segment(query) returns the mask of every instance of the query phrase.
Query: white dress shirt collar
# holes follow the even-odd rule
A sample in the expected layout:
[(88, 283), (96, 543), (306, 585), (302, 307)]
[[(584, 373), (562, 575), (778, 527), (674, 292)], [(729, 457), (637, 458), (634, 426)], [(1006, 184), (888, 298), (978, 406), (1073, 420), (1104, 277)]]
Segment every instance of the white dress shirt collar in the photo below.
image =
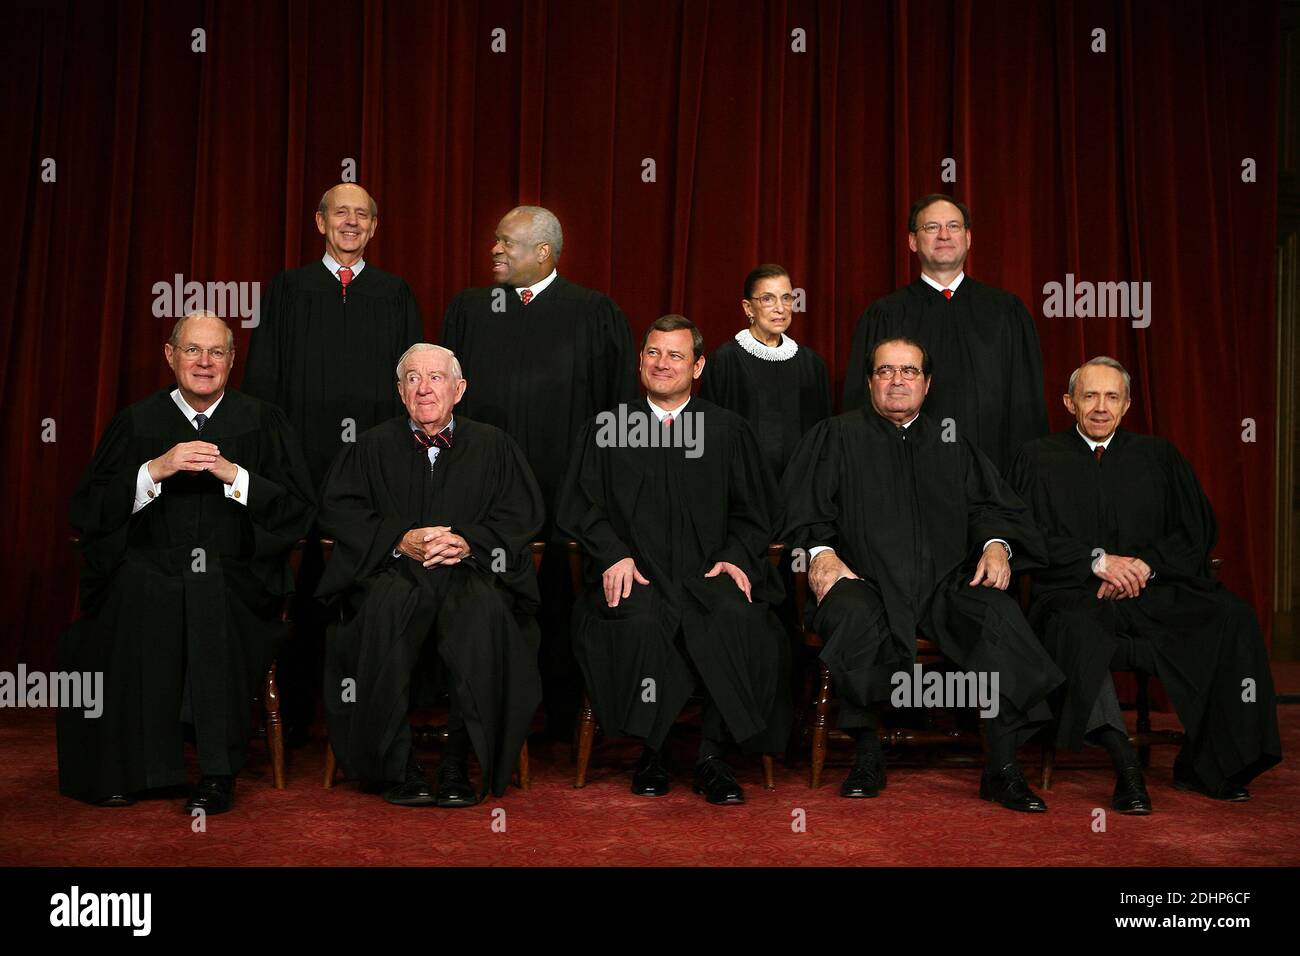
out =
[(1087, 436), (1076, 423), (1076, 430), (1080, 437), (1088, 444), (1089, 450), (1094, 452), (1099, 445), (1104, 448), (1108, 449), (1108, 446), (1115, 436), (1116, 432), (1112, 432), (1104, 441), (1098, 442)]
[(945, 287), (940, 284), (934, 279), (922, 271), (921, 279), (927, 284), (936, 290), (941, 292), (948, 288), (955, 292), (962, 282), (964, 278), (964, 271), (956, 276), (952, 281), (949, 286)]
[[(338, 263), (327, 251), (322, 258), (323, 264), (327, 267), (337, 280), (338, 278), (338, 272), (344, 266)], [(351, 266), (352, 274), (353, 279), (357, 278), (363, 269), (365, 265), (364, 259), (360, 259)]]
[(675, 420), (678, 418), (691, 399), (689, 398), (675, 409), (668, 410), (660, 408), (655, 402), (647, 397), (647, 401), (651, 410), (655, 415), (658, 421), (662, 423), (665, 417), (671, 414)]
[(517, 287), (515, 290), (522, 300), (524, 289), (531, 290), (533, 299), (546, 289), (554, 281), (558, 274), (557, 270), (553, 269), (549, 275), (532, 286), (522, 287)]
[(182, 397), (179, 387), (171, 392), (171, 396), (174, 402), (192, 425), (197, 414), (205, 414), (209, 420), (224, 397), (224, 390), (220, 397), (202, 413), (194, 409)]

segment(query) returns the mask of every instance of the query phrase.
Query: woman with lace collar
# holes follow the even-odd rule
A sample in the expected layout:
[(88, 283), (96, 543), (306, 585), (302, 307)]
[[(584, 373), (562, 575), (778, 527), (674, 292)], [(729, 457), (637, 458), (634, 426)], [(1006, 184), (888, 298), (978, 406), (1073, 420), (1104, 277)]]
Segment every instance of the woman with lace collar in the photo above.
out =
[(778, 264), (763, 264), (751, 271), (745, 279), (742, 306), (749, 325), (712, 352), (701, 376), (700, 396), (745, 417), (755, 430), (765, 460), (778, 481), (799, 440), (810, 427), (831, 414), (829, 379), (824, 361), (809, 347), (800, 345), (786, 333), (792, 321), (795, 298), (788, 272)]

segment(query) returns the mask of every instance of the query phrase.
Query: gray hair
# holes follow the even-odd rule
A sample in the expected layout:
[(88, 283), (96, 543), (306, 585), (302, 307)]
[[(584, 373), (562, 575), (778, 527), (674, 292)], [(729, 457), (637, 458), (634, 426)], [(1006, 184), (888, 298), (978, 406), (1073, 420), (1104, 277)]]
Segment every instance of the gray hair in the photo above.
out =
[(355, 185), (362, 189), (366, 194), (369, 201), (370, 216), (377, 219), (378, 214), (377, 203), (367, 190), (355, 183), (341, 183), (327, 189), (322, 195), (318, 207), (318, 213), (323, 217), (327, 216), (329, 208), (328, 197), (333, 191), (343, 185)]
[(1131, 376), (1120, 362), (1108, 356), (1098, 356), (1089, 360), (1071, 373), (1068, 383), (1068, 393), (1073, 397), (1078, 378), (1084, 368), (1092, 366), (1101, 366), (1115, 369), (1121, 374), (1124, 386), (1124, 398), (1129, 398), (1131, 394)]
[(235, 343), (233, 332), (225, 320), (213, 312), (206, 310), (197, 310), (188, 313), (176, 322), (167, 341), (174, 348), (179, 346), (185, 323), (192, 318), (212, 318), (220, 322), (226, 331), (226, 351), (234, 351)]
[(434, 351), (444, 353), (451, 358), (451, 371), (454, 378), (459, 379), (464, 379), (462, 368), (454, 352), (442, 346), (428, 343), (416, 343), (408, 348), (399, 358), (396, 368), (396, 375), (398, 382), (402, 380), (404, 366), (408, 358), (416, 352), (427, 351)]
[(530, 237), (533, 243), (548, 243), (551, 248), (552, 260), (558, 263), (562, 253), (563, 239), (562, 227), (557, 217), (551, 211), (539, 206), (518, 206), (507, 213), (507, 217), (517, 214), (531, 216)]

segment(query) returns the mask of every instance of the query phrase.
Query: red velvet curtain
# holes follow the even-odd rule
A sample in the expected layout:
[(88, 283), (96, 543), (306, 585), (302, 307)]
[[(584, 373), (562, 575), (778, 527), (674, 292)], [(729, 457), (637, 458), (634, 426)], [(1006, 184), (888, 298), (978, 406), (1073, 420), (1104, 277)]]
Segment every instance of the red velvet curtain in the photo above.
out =
[[(311, 213), (348, 158), (380, 204), (379, 227), (366, 258), (410, 281), (435, 341), (446, 302), (463, 285), (489, 283), (488, 250), (497, 217), (519, 201), (548, 205), (565, 225), (564, 273), (612, 294), (639, 333), (656, 315), (679, 310), (699, 323), (711, 348), (741, 326), (741, 279), (756, 262), (781, 261), (808, 299), (792, 333), (827, 357), (839, 393), (855, 321), (867, 303), (915, 277), (902, 223), (910, 200), (930, 190), (950, 191), (974, 207), (970, 274), (1019, 294), (1039, 322), (1053, 427), (1068, 424), (1059, 399), (1069, 370), (1096, 353), (1116, 355), (1136, 377), (1130, 428), (1168, 435), (1192, 461), (1219, 514), (1226, 580), (1268, 617), (1272, 568), (1275, 164), (1279, 17), (1276, 4), (1044, 2), (504, 0), (500, 2), (20, 2), (9, 14), (2, 42), (10, 91), (0, 122), (14, 249), (0, 280), (4, 551), (0, 666), (49, 666), (57, 633), (72, 614), (76, 573), (66, 525), (67, 500), (101, 430), (117, 410), (168, 381), (160, 350), (172, 320), (153, 317), (153, 284), (164, 280), (259, 281), (322, 254)], [(1124, 319), (1044, 318), (1044, 285), (1076, 279), (1152, 283), (1151, 326), (1140, 330)], [(942, 180), (944, 159), (955, 160), (955, 183)], [(55, 182), (42, 181), (45, 158), (55, 160)], [(1242, 181), (1245, 159), (1255, 161), (1255, 182)]]

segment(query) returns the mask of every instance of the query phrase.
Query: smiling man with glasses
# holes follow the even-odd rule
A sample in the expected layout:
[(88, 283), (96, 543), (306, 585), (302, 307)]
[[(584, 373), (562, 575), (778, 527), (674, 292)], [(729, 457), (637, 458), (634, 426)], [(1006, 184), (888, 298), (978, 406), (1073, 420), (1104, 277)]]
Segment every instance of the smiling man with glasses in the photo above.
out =
[(139, 793), (186, 783), (183, 742), (194, 741), (200, 777), (186, 804), (186, 812), (222, 813), (232, 806), (234, 779), (245, 759), (253, 698), (285, 629), (278, 618), (283, 597), (292, 587), (284, 556), (309, 527), (315, 510), (310, 477), (293, 429), (279, 408), (226, 387), (236, 356), (230, 327), (211, 313), (193, 313), (177, 322), (163, 352), (177, 383), (121, 411), (109, 425), (72, 500), (71, 523), (80, 532), (84, 561), (81, 577), (82, 616), (60, 641), (61, 669), (105, 673), (106, 705), (97, 719), (66, 708), (58, 716), (60, 790), (63, 794), (109, 806), (127, 806)]
[(950, 418), (958, 434), (972, 441), (1004, 472), (1022, 443), (1047, 433), (1041, 354), (1036, 328), (1023, 303), (1015, 294), (978, 282), (963, 272), (972, 242), (971, 213), (964, 204), (940, 193), (919, 198), (910, 208), (906, 241), (919, 260), (920, 276), (912, 283), (873, 303), (861, 316), (850, 351), (844, 394), (845, 411), (863, 406), (869, 369), (867, 352), (872, 343), (897, 335), (915, 339), (927, 349), (939, 374), (926, 403), (927, 414), (940, 422)]

